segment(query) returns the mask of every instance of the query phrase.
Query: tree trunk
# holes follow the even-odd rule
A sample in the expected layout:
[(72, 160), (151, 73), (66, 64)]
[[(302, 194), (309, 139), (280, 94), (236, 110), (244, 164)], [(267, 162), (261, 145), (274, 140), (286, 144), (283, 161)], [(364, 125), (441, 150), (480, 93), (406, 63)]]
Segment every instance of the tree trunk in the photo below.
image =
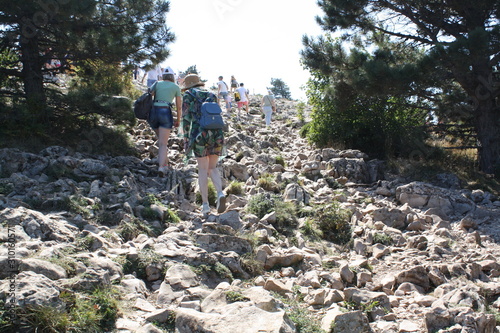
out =
[(494, 97), (491, 96), (487, 99), (478, 101), (476, 112), (476, 128), (480, 145), (479, 152), (479, 162), (480, 170), (488, 174), (500, 175), (500, 112), (496, 106)]
[(35, 35), (28, 38), (23, 36), (20, 38), (20, 42), (22, 69), (22, 76), (25, 94), (29, 110), (35, 122), (42, 120), (46, 115), (46, 98), (43, 85), (43, 81), (42, 66), (37, 36)]

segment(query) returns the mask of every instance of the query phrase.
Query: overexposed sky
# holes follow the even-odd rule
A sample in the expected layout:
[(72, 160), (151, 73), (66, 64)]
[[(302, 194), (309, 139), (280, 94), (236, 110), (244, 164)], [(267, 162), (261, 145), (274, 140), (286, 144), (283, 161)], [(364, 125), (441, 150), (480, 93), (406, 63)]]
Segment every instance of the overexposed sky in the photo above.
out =
[(190, 66), (196, 65), (202, 79), (207, 80), (208, 88), (218, 81), (218, 76), (222, 75), (228, 86), (231, 74), (235, 76), (239, 83), (243, 82), (251, 94), (263, 94), (270, 85), (271, 78), (280, 78), (289, 86), (293, 99), (305, 99), (305, 94), (301, 88), (308, 80), (309, 75), (300, 64), (300, 52), (303, 48), (301, 40), (304, 34), (315, 36), (323, 34), (315, 20), (315, 16), (323, 14), (314, 0), (170, 0), (170, 10), (166, 19), (167, 25), (176, 36), (176, 41), (168, 45), (172, 55), (161, 65), (172, 67), (175, 72), (184, 71)]

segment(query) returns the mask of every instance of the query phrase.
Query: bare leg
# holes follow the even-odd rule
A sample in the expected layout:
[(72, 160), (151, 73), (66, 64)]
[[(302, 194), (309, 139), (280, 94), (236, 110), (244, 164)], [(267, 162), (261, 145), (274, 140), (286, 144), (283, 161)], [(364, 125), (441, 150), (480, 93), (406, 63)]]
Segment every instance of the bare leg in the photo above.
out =
[(159, 167), (162, 167), (168, 165), (168, 141), (170, 134), (171, 130), (169, 129), (164, 128), (160, 127), (158, 131), (158, 147), (159, 145), (158, 159)]
[(208, 204), (208, 185), (209, 165), (209, 156), (205, 157), (197, 158), (198, 166), (198, 182), (201, 196), (203, 205), (204, 203)]
[(208, 169), (208, 173), (217, 192), (217, 193), (221, 193), (222, 191), (222, 182), (220, 174), (218, 169), (216, 168), (219, 156), (215, 155), (211, 155), (207, 157), (209, 161)]

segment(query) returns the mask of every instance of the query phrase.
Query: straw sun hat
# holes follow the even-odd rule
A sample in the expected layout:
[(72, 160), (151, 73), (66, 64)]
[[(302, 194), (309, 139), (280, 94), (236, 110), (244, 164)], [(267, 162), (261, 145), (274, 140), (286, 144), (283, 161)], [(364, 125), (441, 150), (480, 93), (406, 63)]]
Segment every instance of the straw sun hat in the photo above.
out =
[(206, 85), (205, 84), (205, 83), (201, 81), (199, 76), (195, 74), (189, 74), (185, 76), (182, 89), (185, 90), (195, 87), (202, 86)]

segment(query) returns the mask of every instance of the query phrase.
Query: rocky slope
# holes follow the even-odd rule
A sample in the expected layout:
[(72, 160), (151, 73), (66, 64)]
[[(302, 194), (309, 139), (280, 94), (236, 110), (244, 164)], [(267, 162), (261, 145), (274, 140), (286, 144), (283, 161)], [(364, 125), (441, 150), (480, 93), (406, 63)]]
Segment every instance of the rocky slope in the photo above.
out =
[[(57, 313), (75, 313), (79, 300), (93, 300), (95, 288), (111, 290), (106, 301), (119, 300), (119, 312), (102, 321), (103, 300), (92, 306), (101, 317), (96, 329), (86, 323), (79, 328), (59, 329), (74, 332), (105, 331), (124, 332), (252, 332), (467, 332), (490, 333), (499, 331), (500, 293), (500, 201), (488, 192), (462, 190), (458, 178), (449, 174), (438, 175), (433, 183), (415, 182), (389, 174), (381, 161), (369, 160), (362, 152), (350, 150), (315, 149), (299, 136), (296, 104), (289, 101), (279, 101), (279, 111), (270, 128), (265, 128), (254, 99), (251, 114), (239, 120), (228, 116), (227, 155), (220, 167), (229, 194), (227, 212), (202, 217), (196, 202), (196, 165), (194, 161), (183, 162), (179, 138), (172, 136), (170, 156), (174, 168), (165, 178), (158, 177), (154, 159), (157, 150), (153, 133), (143, 121), (130, 134), (142, 154), (141, 158), (128, 156), (112, 157), (90, 153), (99, 151), (100, 133), (95, 131), (82, 141), (82, 147), (90, 147), (85, 154), (60, 147), (49, 147), (36, 154), (10, 149), (0, 149), (0, 299), (3, 303), (0, 324), (3, 331), (34, 331), (34, 309), (52, 309)], [(332, 242), (322, 239), (317, 230), (330, 217), (323, 205), (335, 208), (340, 216), (349, 216), (348, 224), (333, 220), (332, 230), (322, 230), (334, 238), (344, 232), (348, 242)], [(298, 208), (290, 214), (275, 210), (256, 215), (256, 210), (276, 200)]]

